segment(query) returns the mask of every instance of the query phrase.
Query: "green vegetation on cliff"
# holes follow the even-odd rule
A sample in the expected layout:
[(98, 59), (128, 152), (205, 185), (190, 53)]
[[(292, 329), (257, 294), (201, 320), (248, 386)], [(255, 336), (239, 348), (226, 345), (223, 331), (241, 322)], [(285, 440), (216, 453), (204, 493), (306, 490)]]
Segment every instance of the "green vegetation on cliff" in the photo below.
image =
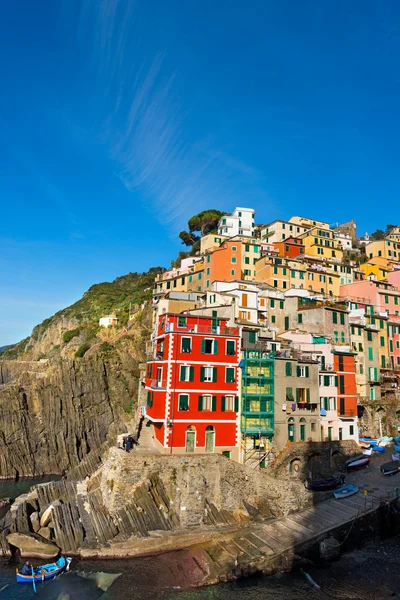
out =
[(118, 328), (122, 328), (128, 323), (130, 307), (139, 306), (144, 302), (151, 299), (154, 280), (157, 274), (166, 270), (160, 267), (154, 267), (143, 273), (134, 272), (117, 278), (111, 282), (104, 282), (91, 286), (81, 299), (72, 305), (58, 312), (35, 327), (30, 337), (26, 338), (17, 344), (7, 348), (1, 354), (2, 358), (13, 359), (24, 357), (36, 358), (52, 357), (67, 344), (76, 341), (78, 348), (77, 357), (84, 355), (83, 346), (87, 350), (96, 338), (99, 331), (98, 322), (99, 318), (110, 313), (115, 313), (118, 318)]

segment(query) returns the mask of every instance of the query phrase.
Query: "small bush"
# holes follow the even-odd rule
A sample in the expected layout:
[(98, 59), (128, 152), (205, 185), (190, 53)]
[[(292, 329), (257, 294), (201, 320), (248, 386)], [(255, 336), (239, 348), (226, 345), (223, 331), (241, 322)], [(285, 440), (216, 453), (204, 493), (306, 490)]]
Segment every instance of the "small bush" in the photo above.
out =
[(80, 346), (75, 354), (75, 358), (80, 358), (84, 356), (91, 346), (89, 343), (85, 343)]
[(127, 414), (131, 414), (135, 405), (135, 402), (132, 400), (131, 400), (125, 409), (125, 413)]
[(79, 335), (81, 328), (78, 328), (64, 332), (62, 337), (64, 342), (64, 343), (68, 343), (70, 340)]

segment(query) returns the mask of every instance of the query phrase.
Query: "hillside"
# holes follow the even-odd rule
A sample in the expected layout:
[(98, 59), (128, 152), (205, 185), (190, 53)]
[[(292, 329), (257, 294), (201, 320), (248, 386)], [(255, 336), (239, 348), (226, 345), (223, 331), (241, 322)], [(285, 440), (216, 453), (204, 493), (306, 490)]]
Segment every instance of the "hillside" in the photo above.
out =
[(7, 348), (0, 354), (2, 359), (14, 359), (35, 360), (60, 356), (66, 358), (81, 357), (91, 345), (108, 339), (111, 333), (98, 326), (99, 318), (110, 313), (115, 313), (119, 319), (114, 335), (128, 324), (130, 305), (137, 311), (143, 302), (150, 300), (155, 276), (165, 269), (159, 267), (153, 267), (147, 273), (131, 273), (117, 278), (112, 282), (104, 282), (91, 286), (81, 299), (72, 305), (58, 312), (35, 327), (31, 335), (15, 345)]

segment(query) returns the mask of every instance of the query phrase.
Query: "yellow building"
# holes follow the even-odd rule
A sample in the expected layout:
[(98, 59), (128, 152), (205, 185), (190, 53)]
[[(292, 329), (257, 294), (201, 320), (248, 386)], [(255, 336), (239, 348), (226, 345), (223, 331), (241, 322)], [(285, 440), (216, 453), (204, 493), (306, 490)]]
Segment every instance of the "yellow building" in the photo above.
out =
[(388, 240), (400, 243), (400, 226), (395, 226), (397, 227), (393, 227), (385, 237), (386, 240)]
[(294, 216), (289, 219), (289, 223), (291, 223), (309, 229), (313, 228), (315, 226), (324, 229), (330, 229), (330, 227), (328, 223), (307, 218), (299, 216)]
[(229, 238), (227, 236), (221, 235), (215, 233), (211, 233), (202, 237), (200, 241), (200, 254), (202, 255), (206, 253), (214, 250), (220, 246), (222, 242)]
[(194, 292), (202, 292), (204, 289), (204, 262), (203, 258), (199, 258), (191, 262), (193, 263), (184, 267), (184, 261), (182, 261), (182, 267), (177, 269), (170, 270), (156, 276), (155, 281), (155, 290), (154, 295), (161, 296), (170, 291), (185, 292), (193, 291)]
[(277, 259), (273, 257), (262, 257), (256, 264), (256, 281), (266, 283), (275, 289), (284, 292), (290, 289), (303, 289), (327, 296), (340, 296), (340, 274), (333, 271), (328, 271), (323, 265), (310, 265), (306, 262), (300, 260), (288, 259)]
[(373, 257), (366, 262), (360, 265), (360, 270), (365, 274), (365, 278), (368, 279), (368, 278), (375, 279), (381, 281), (387, 281), (387, 276), (389, 272), (393, 270), (391, 265), (387, 259), (380, 257)]
[(332, 230), (319, 227), (313, 227), (313, 228), (297, 237), (303, 240), (303, 244), (305, 248), (305, 255), (318, 258), (324, 260), (334, 259), (341, 262), (343, 255), (343, 250), (340, 248)]
[(366, 256), (370, 259), (377, 257), (381, 257), (386, 259), (391, 262), (400, 263), (400, 243), (399, 243), (387, 239), (383, 240), (374, 241), (366, 245), (365, 249), (366, 253)]
[(379, 365), (381, 369), (390, 369), (390, 363), (389, 344), (387, 327), (388, 317), (381, 314), (377, 314), (373, 308), (371, 309), (370, 314), (366, 314), (366, 321), (369, 327), (376, 328), (378, 329), (378, 343)]

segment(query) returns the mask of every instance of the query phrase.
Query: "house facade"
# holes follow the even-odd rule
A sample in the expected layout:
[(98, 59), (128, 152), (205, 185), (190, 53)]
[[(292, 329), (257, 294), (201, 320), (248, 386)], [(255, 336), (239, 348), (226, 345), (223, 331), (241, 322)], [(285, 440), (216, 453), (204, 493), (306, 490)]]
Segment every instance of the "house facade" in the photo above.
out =
[(145, 384), (147, 395), (146, 417), (153, 423), (155, 442), (162, 453), (199, 453), (212, 452), (221, 453), (235, 460), (239, 460), (240, 437), (239, 376), (238, 369), (240, 352), (239, 339), (239, 329), (228, 327), (228, 320), (188, 314), (184, 315), (165, 314), (159, 316), (154, 338), (153, 357), (147, 364)]

